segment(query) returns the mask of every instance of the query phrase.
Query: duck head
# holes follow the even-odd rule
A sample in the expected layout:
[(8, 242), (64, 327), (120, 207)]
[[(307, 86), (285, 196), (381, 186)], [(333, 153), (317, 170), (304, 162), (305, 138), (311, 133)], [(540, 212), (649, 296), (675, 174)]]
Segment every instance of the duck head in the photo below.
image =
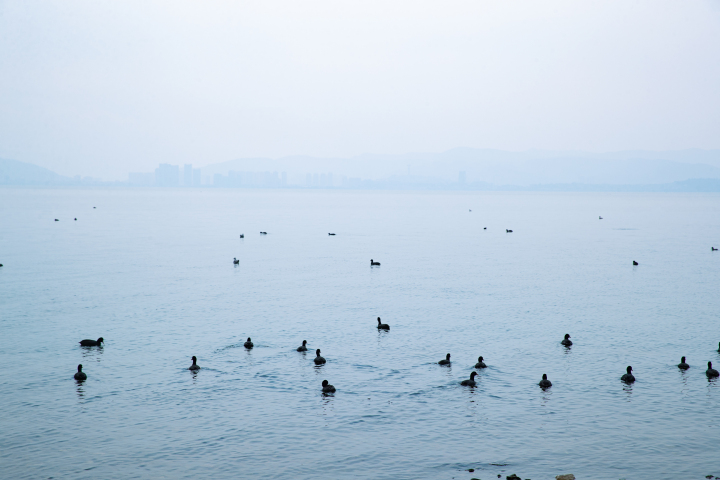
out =
[(322, 385), (324, 387), (328, 386), (329, 382), (327, 380), (323, 380)]
[(547, 380), (547, 375), (545, 374), (542, 375), (542, 380)]
[(484, 361), (483, 356), (479, 356), (478, 358), (478, 362), (482, 362)]
[(628, 366), (626, 370), (628, 374), (631, 374), (632, 368), (631, 366)]
[(77, 368), (78, 372), (82, 372), (82, 364), (79, 364)]
[(319, 357), (321, 352), (321, 350), (320, 349), (316, 349), (316, 356)]
[(194, 366), (195, 365), (197, 361), (197, 357), (196, 356), (192, 356), (192, 361)]

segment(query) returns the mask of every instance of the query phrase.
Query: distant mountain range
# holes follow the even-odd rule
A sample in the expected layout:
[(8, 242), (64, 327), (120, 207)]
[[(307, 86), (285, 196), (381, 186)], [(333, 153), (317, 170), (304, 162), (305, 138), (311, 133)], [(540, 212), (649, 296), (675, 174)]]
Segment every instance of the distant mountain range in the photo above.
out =
[[(611, 191), (720, 192), (720, 150), (690, 150), (661, 152), (635, 151), (602, 153), (547, 151), (512, 152), (484, 149), (457, 148), (445, 152), (396, 155), (362, 155), (351, 158), (322, 158), (295, 156), (276, 159), (262, 158), (243, 158), (201, 167), (204, 186), (246, 186), (241, 179), (250, 179), (254, 187), (278, 187), (282, 178), (285, 186), (379, 189), (538, 191)], [(86, 177), (66, 177), (34, 164), (0, 159), (0, 185), (127, 185), (127, 182), (104, 182)], [(261, 175), (260, 172), (286, 172), (285, 176)], [(262, 178), (274, 180), (265, 182)]]
[(43, 167), (28, 163), (5, 159), (0, 159), (0, 185), (20, 185), (43, 186), (100, 185), (110, 184), (109, 182), (105, 182), (87, 177), (82, 178), (81, 176), (69, 177), (63, 176)]
[(203, 175), (227, 174), (231, 171), (242, 172), (275, 171), (298, 175), (333, 173), (334, 178), (345, 176), (366, 180), (388, 182), (392, 177), (396, 182), (422, 185), (441, 185), (462, 182), (469, 186), (476, 184), (527, 187), (534, 185), (577, 184), (600, 185), (634, 185), (661, 184), (696, 179), (720, 179), (720, 151), (692, 150), (664, 152), (635, 151), (604, 153), (535, 151), (517, 152), (483, 149), (459, 148), (440, 153), (389, 155), (363, 155), (348, 159), (334, 158), (319, 158), (295, 156), (277, 159), (255, 158), (238, 159), (202, 167)]

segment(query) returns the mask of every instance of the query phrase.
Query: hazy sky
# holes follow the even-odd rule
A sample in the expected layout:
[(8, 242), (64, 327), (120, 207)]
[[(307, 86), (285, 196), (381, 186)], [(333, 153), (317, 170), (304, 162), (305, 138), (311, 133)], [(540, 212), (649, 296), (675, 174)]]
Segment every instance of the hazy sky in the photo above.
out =
[(316, 1), (115, 1), (0, 1), (0, 157), (36, 163), (67, 175), (81, 174), (113, 179), (125, 179), (128, 171), (151, 171), (159, 162), (209, 164), (239, 157), (301, 154), (323, 156), (440, 151), (459, 146), (521, 150), (532, 148), (590, 150), (720, 148), (720, 0), (632, 0)]

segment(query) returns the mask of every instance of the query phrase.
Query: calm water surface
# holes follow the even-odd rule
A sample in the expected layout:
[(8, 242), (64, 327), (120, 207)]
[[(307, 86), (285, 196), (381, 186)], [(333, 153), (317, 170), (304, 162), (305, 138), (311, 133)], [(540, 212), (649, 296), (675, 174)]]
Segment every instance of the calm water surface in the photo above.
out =
[[(0, 405), (0, 478), (97, 478), (492, 479), (512, 473), (535, 480), (572, 472), (580, 479), (699, 479), (720, 473), (720, 387), (704, 376), (707, 360), (720, 364), (720, 254), (709, 247), (720, 247), (720, 196), (716, 194), (400, 193), (267, 190), (49, 189), (0, 188)], [(489, 367), (480, 373), (476, 389), (459, 386), (481, 354)], [(312, 356), (294, 351), (304, 338), (328, 360), (326, 366), (314, 367)], [(82, 349), (77, 341), (104, 336), (104, 349)], [(618, 378), (632, 365), (638, 382), (626, 387)], [(322, 396), (319, 385), (326, 378), (338, 388), (335, 396)], [(89, 379), (80, 386), (71, 377), (81, 362)], [(536, 384), (546, 372), (554, 387), (543, 393)], [(194, 354), (203, 369), (195, 375), (187, 370)], [(675, 367), (683, 354), (692, 367), (685, 373)], [(392, 326), (389, 332), (376, 331), (377, 316)], [(575, 343), (570, 350), (558, 344), (566, 332)], [(452, 368), (435, 364), (451, 352)], [(256, 344), (250, 352), (241, 347), (248, 335)], [(383, 264), (370, 268), (370, 257)]]

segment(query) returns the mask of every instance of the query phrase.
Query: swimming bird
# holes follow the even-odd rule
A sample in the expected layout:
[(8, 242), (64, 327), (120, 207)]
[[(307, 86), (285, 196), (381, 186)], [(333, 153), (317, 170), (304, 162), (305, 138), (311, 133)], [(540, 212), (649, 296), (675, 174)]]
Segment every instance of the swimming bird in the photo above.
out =
[(635, 266), (639, 265), (638, 262), (634, 261), (633, 262), (634, 267)]
[(482, 228), (485, 230), (487, 230), (487, 227)]
[(600, 217), (598, 218), (602, 220), (604, 218), (602, 216), (598, 216)]
[(380, 262), (375, 262), (372, 258), (371, 260), (371, 266), (380, 266)]
[(718, 352), (720, 352), (720, 343), (719, 341), (718, 348)]
[(466, 386), (474, 387), (476, 386), (475, 377), (477, 373), (478, 372), (472, 371), (470, 375), (470, 378), (465, 380), (461, 381), (461, 385)]
[(686, 362), (686, 357), (684, 356), (682, 357), (681, 358), (681, 362), (682, 363), (678, 364), (678, 368), (685, 370), (689, 369), (690, 367)]
[(96, 209), (95, 205), (93, 208), (94, 209)]
[(85, 339), (79, 342), (81, 346), (89, 347), (92, 346), (103, 346), (100, 344), (104, 343), (104, 339), (101, 337), (96, 340)]
[(303, 340), (302, 345), (297, 348), (298, 353), (299, 352), (303, 352), (307, 351), (307, 345), (306, 347), (307, 341), (308, 340)]
[(233, 262), (234, 265), (238, 265), (239, 264), (239, 260), (234, 257)]
[(714, 247), (711, 247), (711, 251), (717, 251), (718, 249)]
[(484, 368), (488, 368), (487, 367), (483, 360), (483, 356), (479, 356), (478, 359), (478, 363), (476, 363), (474, 368), (480, 369)]
[(196, 371), (200, 369), (201, 368), (198, 364), (197, 366), (197, 358), (196, 356), (192, 356), (192, 365), (187, 369), (189, 370)]
[(77, 221), (77, 218), (74, 218), (74, 221)]
[(448, 353), (445, 359), (439, 361), (438, 364), (441, 365), (449, 365), (451, 364), (450, 357), (451, 357), (450, 353)]
[(334, 386), (329, 384), (328, 380), (323, 380), (322, 385), (322, 392), (325, 393), (335, 393), (336, 391), (335, 387)]
[(265, 232), (261, 231), (260, 234), (265, 235), (267, 235), (267, 232)]
[(712, 362), (708, 362), (708, 369), (706, 370), (706, 374), (708, 378), (714, 378), (720, 376), (720, 373), (716, 370), (712, 368)]
[(253, 342), (252, 342), (250, 337), (248, 337), (246, 342), (244, 343), (244, 347), (247, 349), (252, 349), (254, 346)]
[(567, 347), (571, 346), (573, 343), (570, 339), (570, 335), (565, 333), (564, 340), (561, 341), (561, 344)]
[(333, 233), (328, 233), (329, 236), (334, 236), (337, 234)]
[(244, 234), (240, 234), (239, 237), (240, 238), (244, 238)]
[(506, 229), (506, 233), (511, 233), (514, 231), (511, 229)]
[(82, 371), (82, 364), (79, 364), (77, 368), (78, 372), (74, 374), (74, 379), (78, 381), (83, 381), (87, 379), (87, 375), (83, 372)]
[(60, 220), (56, 218), (56, 219), (53, 220), (56, 222), (58, 222)]
[(377, 318), (378, 324), (377, 328), (379, 329), (388, 330), (390, 329), (390, 325), (381, 323), (381, 321), (380, 317)]
[(628, 365), (627, 369), (627, 373), (622, 376), (621, 379), (622, 381), (627, 383), (631, 383), (635, 382), (635, 377), (631, 374), (632, 368), (633, 367), (629, 366)]
[(0, 264), (0, 267), (4, 266), (2, 265), (4, 264)]
[(321, 351), (322, 350), (318, 349), (316, 351), (316, 356), (314, 360), (314, 363), (317, 365), (325, 364), (326, 362), (326, 360), (320, 355)]
[(543, 389), (546, 389), (552, 386), (552, 383), (547, 379), (547, 375), (545, 374), (542, 375), (542, 380), (540, 381), (538, 385)]

